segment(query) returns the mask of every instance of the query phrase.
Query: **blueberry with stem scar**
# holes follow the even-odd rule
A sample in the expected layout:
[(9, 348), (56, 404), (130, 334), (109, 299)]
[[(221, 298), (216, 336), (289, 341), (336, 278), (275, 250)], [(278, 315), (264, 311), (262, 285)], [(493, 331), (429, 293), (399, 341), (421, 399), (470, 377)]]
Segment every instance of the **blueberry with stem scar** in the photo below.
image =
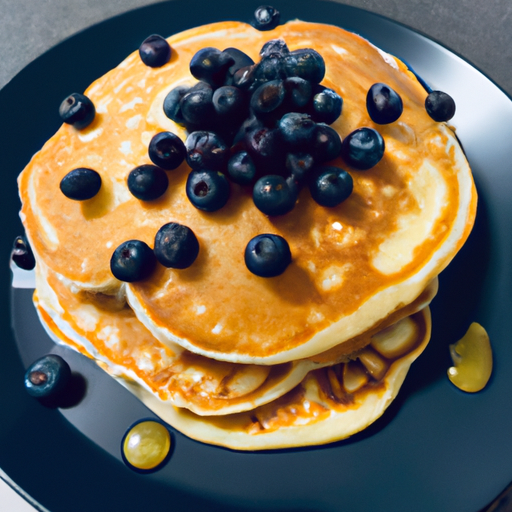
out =
[(228, 201), (230, 194), (230, 187), (229, 182), (223, 173), (211, 170), (202, 169), (191, 171), (188, 177), (186, 185), (186, 193), (189, 200), (197, 209), (209, 212), (213, 212), (222, 208)]
[(162, 265), (168, 268), (184, 269), (189, 267), (193, 264), (197, 257), (199, 252), (199, 243), (195, 235), (191, 229), (186, 226), (173, 222), (166, 224), (159, 229), (155, 237), (154, 251), (157, 259)]
[(94, 103), (85, 95), (78, 93), (73, 93), (63, 100), (59, 108), (59, 114), (63, 122), (74, 126), (76, 129), (81, 130), (88, 126), (94, 119), (96, 113)]
[(349, 197), (353, 189), (353, 181), (351, 175), (343, 169), (335, 167), (323, 167), (318, 169), (316, 175), (311, 181), (309, 187), (312, 198), (319, 204), (326, 207), (333, 207), (339, 205)]
[(170, 132), (160, 132), (151, 139), (148, 150), (148, 154), (152, 162), (159, 167), (166, 170), (173, 170), (180, 166), (184, 160), (186, 155), (186, 149), (182, 140), (176, 135)]
[(60, 394), (65, 388), (69, 381), (71, 376), (71, 371), (67, 362), (60, 356), (53, 354), (49, 354), (39, 359), (32, 363), (25, 373), (24, 380), (25, 388), (30, 395), (37, 398), (43, 398)]
[(291, 262), (291, 252), (288, 243), (283, 237), (273, 234), (260, 234), (250, 240), (246, 247), (244, 257), (246, 265), (249, 271), (258, 276), (267, 278), (274, 277), (282, 274)]
[(171, 48), (167, 40), (158, 34), (151, 35), (143, 41), (139, 48), (139, 55), (142, 61), (146, 66), (154, 68), (161, 67), (169, 61), (171, 56)]
[(134, 169), (129, 173), (127, 181), (128, 188), (132, 194), (138, 199), (144, 201), (152, 201), (162, 196), (168, 188), (168, 178), (164, 170), (154, 165), (146, 164), (147, 165), (142, 165)]
[(145, 242), (138, 240), (128, 240), (117, 247), (112, 256), (110, 263), (111, 273), (119, 280), (125, 282), (134, 282), (143, 280), (150, 276), (154, 269), (156, 264), (156, 259), (153, 251)]

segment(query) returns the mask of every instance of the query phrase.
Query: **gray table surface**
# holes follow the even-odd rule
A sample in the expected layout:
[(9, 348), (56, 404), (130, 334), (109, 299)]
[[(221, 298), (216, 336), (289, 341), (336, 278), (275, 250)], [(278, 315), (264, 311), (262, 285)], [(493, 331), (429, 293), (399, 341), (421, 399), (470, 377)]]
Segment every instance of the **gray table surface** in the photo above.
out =
[[(507, 0), (346, 0), (343, 3), (383, 15), (415, 29), (441, 43), (466, 59), (483, 72), (512, 97), (512, 2)], [(31, 61), (67, 37), (102, 20), (137, 7), (157, 3), (153, 0), (0, 0), (0, 48), (2, 56), (0, 60), (0, 89)], [(252, 7), (256, 4), (252, 1), (247, 3)]]
[[(512, 0), (345, 0), (343, 3), (377, 13), (402, 23), (430, 37), (466, 59), (485, 74), (512, 97)], [(157, 3), (153, 0), (0, 0), (0, 89), (31, 61), (66, 38), (102, 20), (138, 7)], [(7, 507), (6, 512), (31, 510), (30, 506), (24, 502), (0, 480), (0, 493), (2, 505)]]

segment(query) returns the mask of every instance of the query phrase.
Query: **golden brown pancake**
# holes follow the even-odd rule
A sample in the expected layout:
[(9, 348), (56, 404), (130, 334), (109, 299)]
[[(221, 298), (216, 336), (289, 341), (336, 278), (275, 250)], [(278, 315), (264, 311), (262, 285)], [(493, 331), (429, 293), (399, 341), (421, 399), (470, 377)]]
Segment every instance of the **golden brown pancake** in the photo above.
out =
[[(377, 49), (362, 38), (333, 26), (294, 21), (262, 33), (241, 22), (224, 22), (192, 29), (168, 38), (174, 53), (169, 63), (159, 68), (147, 68), (136, 52), (86, 90), (98, 111), (95, 122), (82, 132), (64, 124), (35, 156), (19, 178), (23, 223), (36, 256), (69, 288), (126, 297), (139, 320), (162, 342), (173, 348), (174, 343), (203, 356), (233, 362), (272, 365), (315, 356), (380, 325), (389, 315), (414, 301), (438, 273), (448, 264), (467, 238), (475, 218), (476, 194), (469, 166), (449, 126), (432, 121), (424, 109), (426, 92), (403, 63)], [(127, 174), (138, 165), (149, 163), (147, 148), (152, 135), (168, 129), (184, 136), (183, 130), (165, 117), (161, 109), (165, 94), (178, 83), (193, 81), (188, 70), (191, 57), (201, 48), (235, 46), (258, 61), (258, 51), (267, 40), (282, 38), (291, 49), (314, 47), (325, 59), (327, 73), (322, 83), (338, 92), (344, 98), (343, 115), (332, 125), (344, 139), (354, 129), (366, 126), (378, 129), (386, 143), (384, 159), (368, 171), (353, 171), (340, 159), (332, 163), (348, 169), (354, 180), (354, 193), (336, 208), (320, 207), (304, 189), (293, 212), (271, 219), (255, 208), (250, 194), (234, 184), (228, 205), (214, 213), (199, 212), (187, 199), (184, 186), (189, 170), (186, 165), (168, 173), (170, 185), (164, 197), (152, 202), (141, 202), (131, 195), (126, 186)], [(199, 258), (186, 270), (159, 268), (145, 281), (123, 285), (110, 274), (109, 260), (116, 246), (129, 239), (140, 239), (152, 246), (157, 229), (171, 221), (187, 225), (196, 233), (200, 244)], [(278, 233), (290, 243), (293, 261), (282, 275), (268, 280), (251, 274), (245, 266), (243, 254), (249, 240), (260, 233)], [(397, 122), (379, 127), (368, 117), (365, 100), (368, 89), (376, 82), (385, 82), (402, 96), (405, 111)], [(60, 179), (75, 167), (91, 167), (101, 174), (103, 186), (96, 197), (80, 203), (70, 200), (59, 192)]]
[[(172, 426), (193, 439), (238, 450), (265, 450), (325, 444), (343, 439), (363, 430), (381, 416), (397, 394), (413, 361), (422, 353), (430, 338), (431, 323), (429, 307), (404, 319), (375, 336), (372, 345), (361, 352), (357, 360), (339, 364), (310, 372), (299, 386), (277, 400), (248, 412), (225, 416), (198, 416), (184, 409), (165, 408), (141, 387), (128, 386), (146, 405)], [(379, 350), (384, 351), (389, 357), (383, 357)]]
[[(159, 342), (138, 320), (128, 306), (86, 292), (73, 293), (62, 284), (55, 274), (39, 264), (37, 274), (37, 291), (35, 295), (35, 302), (38, 313), (49, 334), (56, 342), (67, 345), (94, 359), (103, 368), (112, 375), (136, 383), (170, 406), (184, 407), (200, 415), (223, 415), (249, 410), (277, 399), (300, 383), (309, 371), (343, 360), (348, 361), (355, 354), (341, 355), (334, 350), (321, 355), (315, 360), (304, 360), (272, 366), (248, 365), (218, 361), (186, 351), (176, 344), (173, 350)], [(438, 288), (435, 281), (417, 301), (391, 316), (382, 326), (359, 337), (352, 345), (358, 349), (371, 345), (373, 337), (400, 319), (407, 317), (425, 307), (431, 300)]]

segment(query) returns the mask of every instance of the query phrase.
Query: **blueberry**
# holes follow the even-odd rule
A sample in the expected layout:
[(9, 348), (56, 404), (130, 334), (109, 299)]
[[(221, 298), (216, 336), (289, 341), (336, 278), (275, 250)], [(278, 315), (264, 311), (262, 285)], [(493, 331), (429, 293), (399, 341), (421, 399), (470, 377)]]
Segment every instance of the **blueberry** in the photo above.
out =
[(306, 48), (295, 50), (284, 56), (284, 62), (286, 71), (288, 76), (297, 76), (309, 81), (313, 84), (319, 84), (325, 76), (325, 63), (322, 56), (313, 49)]
[(236, 153), (229, 159), (227, 168), (230, 179), (234, 182), (241, 185), (250, 185), (254, 181), (256, 174), (256, 167), (254, 162), (250, 155), (245, 151), (240, 151)]
[(313, 141), (315, 134), (316, 125), (309, 115), (305, 114), (290, 112), (292, 113), (285, 114), (278, 123), (278, 127), (280, 131), (281, 137), (285, 144), (290, 148), (296, 149), (309, 147)]
[(455, 114), (456, 106), (452, 97), (441, 91), (433, 91), (426, 97), (425, 106), (427, 112), (432, 119), (438, 122), (444, 122), (450, 120)]
[(161, 227), (158, 231), (155, 237), (154, 252), (157, 259), (164, 267), (171, 268), (182, 269), (187, 268), (193, 264), (197, 257), (199, 252), (199, 244), (195, 235), (191, 229), (186, 226), (172, 222)]
[(11, 258), (16, 265), (20, 268), (26, 270), (31, 270), (35, 267), (36, 261), (30, 246), (25, 236), (21, 235), (16, 237), (14, 241), (13, 248), (11, 254)]
[(204, 170), (195, 170), (191, 171), (187, 179), (186, 188), (186, 194), (193, 206), (200, 210), (211, 212), (221, 209), (228, 201), (230, 194), (230, 187), (229, 182), (224, 174), (216, 171), (202, 169)]
[(315, 177), (311, 180), (309, 185), (311, 196), (316, 202), (322, 206), (331, 207), (337, 206), (349, 197), (353, 189), (353, 181), (351, 175), (343, 169), (336, 167), (322, 167), (315, 173)]
[(244, 257), (246, 266), (250, 272), (260, 277), (275, 277), (282, 274), (291, 262), (291, 253), (289, 245), (285, 239), (279, 235), (269, 234), (261, 234), (250, 240), (246, 247)]
[(154, 68), (161, 67), (169, 61), (171, 56), (171, 48), (168, 42), (164, 38), (159, 35), (153, 34), (143, 41), (139, 48), (139, 54), (142, 61), (146, 66)]
[(366, 170), (377, 164), (383, 156), (385, 148), (385, 144), (381, 135), (374, 129), (363, 127), (352, 132), (345, 138), (342, 144), (342, 150), (341, 155), (347, 164), (356, 169), (361, 170)]
[(213, 95), (213, 91), (210, 85), (203, 82), (199, 82), (186, 93), (181, 99), (179, 104), (179, 108), (185, 124), (196, 126), (206, 126), (213, 117), (214, 115), (214, 110), (212, 101)]
[(88, 168), (78, 168), (71, 171), (66, 175), (63, 178), (60, 183), (60, 188), (63, 194), (68, 198), (79, 201), (90, 199), (98, 193), (101, 187), (101, 176), (95, 171)]
[(282, 176), (276, 175), (268, 175), (259, 179), (254, 186), (253, 193), (253, 200), (256, 207), (263, 213), (270, 216), (274, 216), (286, 214), (294, 208), (297, 198), (297, 189), (288, 182)]
[(125, 282), (134, 282), (143, 280), (150, 276), (154, 269), (156, 264), (156, 259), (153, 251), (145, 242), (138, 240), (128, 240), (117, 247), (112, 256), (110, 262), (111, 273), (119, 280)]
[(312, 93), (312, 86), (310, 82), (299, 77), (289, 77), (282, 82), (285, 89), (286, 98), (285, 99), (287, 110), (296, 112), (304, 109), (311, 99)]
[(280, 174), (284, 171), (285, 157), (285, 149), (278, 129), (271, 129), (266, 127), (262, 127), (247, 132), (244, 140), (246, 149), (253, 159), (260, 174)]
[(327, 162), (336, 158), (340, 155), (342, 148), (342, 142), (338, 133), (332, 128), (324, 124), (317, 124), (316, 127), (314, 140), (312, 146), (312, 155), (316, 162), (319, 163)]
[(169, 92), (164, 100), (163, 105), (163, 109), (166, 116), (173, 121), (179, 124), (185, 124), (185, 121), (181, 112), (181, 108), (180, 104), (181, 100), (185, 94), (189, 92), (191, 88), (185, 85), (181, 85), (176, 87)]
[(129, 173), (127, 181), (128, 188), (134, 197), (143, 201), (152, 201), (162, 196), (168, 188), (168, 178), (164, 170), (154, 165), (146, 164), (147, 165), (142, 165), (134, 169)]
[(210, 170), (224, 172), (226, 167), (229, 156), (229, 148), (217, 134), (206, 131), (195, 131), (190, 133), (185, 142), (186, 154), (186, 158), (187, 162), (192, 169), (199, 169), (206, 168)]
[(247, 117), (248, 109), (248, 102), (245, 93), (237, 87), (231, 86), (224, 86), (218, 88), (214, 93), (212, 99), (213, 106), (219, 118), (219, 123), (223, 124), (227, 123), (231, 125), (239, 124), (243, 119)]
[(305, 153), (289, 153), (286, 157), (286, 167), (291, 177), (299, 187), (306, 182), (309, 174), (315, 163), (315, 162), (311, 154)]
[(284, 65), (283, 57), (277, 53), (273, 53), (261, 59), (261, 60), (256, 66), (255, 73), (254, 75), (256, 80), (262, 83), (273, 80), (281, 80), (287, 77)]
[(392, 88), (385, 84), (381, 83), (377, 83), (371, 86), (367, 94), (366, 103), (368, 114), (373, 121), (378, 124), (387, 124), (395, 122), (401, 115), (403, 111), (403, 105), (401, 97)]
[(59, 114), (63, 122), (72, 125), (77, 129), (80, 130), (86, 127), (94, 120), (96, 111), (93, 103), (87, 96), (77, 93), (73, 93), (64, 99), (59, 108)]
[(244, 91), (250, 90), (252, 91), (254, 84), (260, 85), (260, 83), (256, 81), (255, 74), (257, 69), (257, 65), (251, 65), (249, 66), (243, 67), (237, 70), (233, 76), (232, 83), (231, 85), (233, 85)]
[(184, 160), (186, 155), (186, 150), (183, 141), (176, 135), (170, 132), (160, 132), (151, 139), (148, 150), (149, 157), (154, 164), (159, 167), (166, 170), (173, 170), (180, 166)]
[(27, 392), (32, 396), (38, 398), (42, 398), (59, 395), (66, 387), (71, 377), (71, 370), (67, 362), (60, 356), (53, 354), (49, 354), (37, 360), (29, 366), (24, 377), (24, 384)]
[(222, 53), (226, 54), (233, 59), (233, 64), (229, 67), (227, 71), (225, 80), (224, 85), (233, 85), (233, 79), (236, 72), (242, 68), (255, 65), (253, 59), (239, 49), (230, 47), (225, 49)]
[(254, 13), (254, 18), (252, 24), (257, 30), (264, 31), (272, 30), (278, 26), (280, 21), (280, 14), (278, 10), (273, 7), (264, 5), (257, 8)]
[(198, 51), (192, 58), (190, 64), (190, 73), (196, 78), (209, 84), (214, 87), (224, 85), (229, 68), (235, 63), (234, 59), (230, 54), (211, 47), (207, 47)]
[(283, 55), (289, 53), (289, 50), (287, 46), (285, 41), (281, 39), (274, 39), (269, 41), (264, 44), (260, 51), (260, 57), (263, 58), (268, 56), (272, 54), (279, 54)]
[(273, 80), (263, 84), (256, 89), (253, 93), (250, 101), (250, 105), (255, 115), (260, 117), (275, 111), (280, 107), (284, 100), (285, 96), (285, 91), (282, 80)]
[(311, 108), (311, 114), (313, 119), (317, 122), (321, 123), (332, 124), (341, 115), (343, 103), (342, 99), (334, 90), (321, 86), (317, 86), (317, 91), (314, 92)]

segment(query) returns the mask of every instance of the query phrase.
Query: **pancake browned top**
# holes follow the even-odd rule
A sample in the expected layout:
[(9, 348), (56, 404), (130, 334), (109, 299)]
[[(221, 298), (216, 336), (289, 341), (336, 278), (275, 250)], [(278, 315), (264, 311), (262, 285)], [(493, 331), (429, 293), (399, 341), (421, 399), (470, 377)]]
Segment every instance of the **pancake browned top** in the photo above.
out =
[[(174, 341), (193, 351), (215, 358), (243, 362), (276, 363), (322, 352), (369, 329), (398, 308), (415, 300), (430, 280), (445, 267), (466, 239), (474, 221), (476, 196), (469, 168), (452, 132), (443, 124), (434, 122), (424, 111), (425, 91), (404, 65), (359, 37), (336, 27), (295, 21), (264, 33), (238, 22), (217, 23), (186, 31), (168, 39), (174, 52), (170, 62), (161, 68), (147, 68), (136, 52), (86, 90), (99, 112), (91, 126), (80, 132), (65, 124), (45, 145), (19, 177), (23, 221), (35, 254), (70, 286), (113, 294), (121, 285), (110, 273), (109, 263), (113, 250), (126, 239), (140, 239), (152, 246), (155, 234), (163, 224), (173, 221), (189, 226), (198, 237), (201, 249), (197, 261), (185, 271), (159, 267), (148, 281), (127, 285), (128, 299), (139, 318), (161, 341)], [(153, 135), (168, 128), (184, 137), (183, 130), (162, 115), (161, 106), (167, 91), (183, 80), (193, 81), (188, 68), (191, 57), (202, 47), (237, 47), (258, 61), (258, 53), (265, 41), (283, 37), (290, 49), (312, 47), (321, 53), (327, 65), (323, 84), (336, 90), (344, 99), (343, 115), (332, 125), (343, 137), (362, 125), (376, 128), (385, 139), (386, 151), (381, 163), (368, 171), (350, 171), (354, 181), (354, 193), (336, 209), (318, 206), (304, 189), (294, 210), (285, 216), (269, 218), (256, 209), (248, 192), (233, 184), (230, 202), (217, 213), (204, 213), (194, 208), (186, 198), (184, 186), (189, 169), (186, 165), (168, 173), (170, 184), (165, 196), (153, 202), (141, 202), (130, 194), (125, 183), (129, 171), (150, 161), (146, 150)], [(248, 240), (261, 233), (277, 233), (290, 243), (293, 260), (283, 275), (270, 279), (257, 278), (246, 269), (243, 255)], [(402, 96), (405, 111), (397, 122), (383, 126), (374, 125), (366, 112), (365, 99), (370, 85), (384, 81)], [(91, 167), (100, 173), (103, 184), (98, 196), (80, 203), (68, 199), (58, 190), (61, 178), (76, 167)]]

